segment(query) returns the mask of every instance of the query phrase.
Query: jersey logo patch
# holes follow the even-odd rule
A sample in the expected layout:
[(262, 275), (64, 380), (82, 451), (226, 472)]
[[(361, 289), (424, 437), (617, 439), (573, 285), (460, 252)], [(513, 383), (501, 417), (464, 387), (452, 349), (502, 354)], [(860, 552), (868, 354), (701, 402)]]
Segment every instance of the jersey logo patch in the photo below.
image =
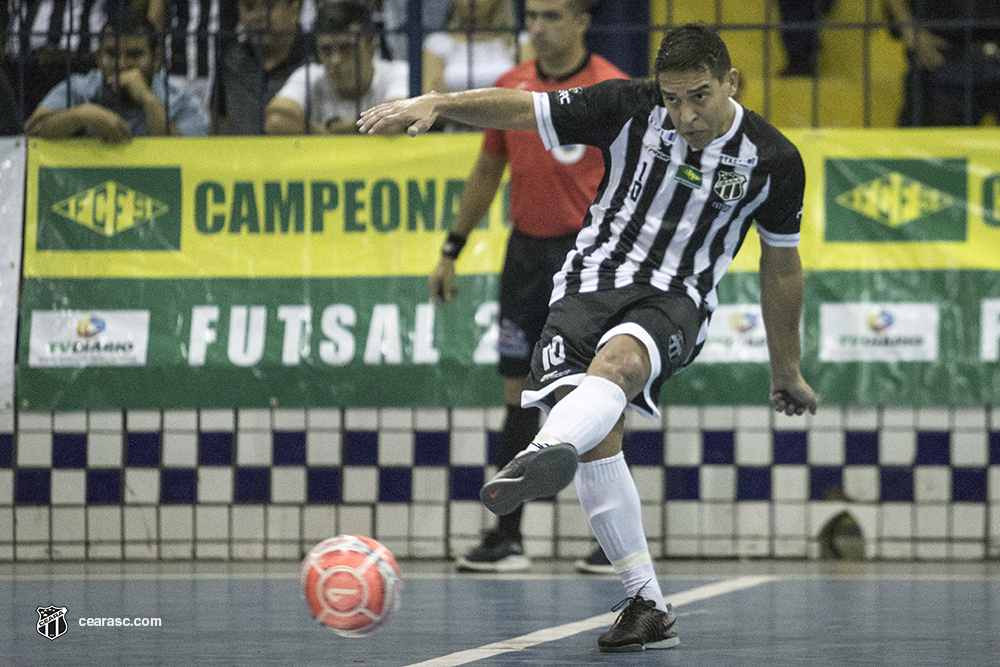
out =
[(720, 163), (729, 166), (733, 166), (754, 167), (758, 162), (758, 157), (756, 156), (745, 158), (739, 158), (739, 157), (722, 154), (720, 157)]
[(701, 171), (690, 165), (684, 164), (679, 167), (673, 179), (692, 189), (697, 190), (703, 185), (703, 175)]
[(737, 200), (743, 197), (746, 189), (747, 176), (733, 172), (721, 171), (718, 175), (713, 190), (722, 200), (727, 201)]

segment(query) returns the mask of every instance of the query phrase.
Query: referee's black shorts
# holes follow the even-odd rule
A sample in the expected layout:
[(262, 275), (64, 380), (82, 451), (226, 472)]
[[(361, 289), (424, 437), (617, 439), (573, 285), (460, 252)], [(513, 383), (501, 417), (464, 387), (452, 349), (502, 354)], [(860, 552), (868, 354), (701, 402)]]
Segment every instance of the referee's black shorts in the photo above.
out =
[(532, 352), (540, 336), (548, 314), (554, 274), (561, 269), (568, 252), (574, 247), (575, 235), (547, 238), (537, 238), (514, 229), (510, 232), (505, 260), (500, 280), (499, 317), (500, 324), (498, 346), (500, 375), (506, 378), (522, 378), (529, 374)]
[(547, 412), (556, 402), (555, 389), (560, 386), (575, 386), (580, 383), (598, 350), (615, 335), (628, 334), (639, 340), (648, 351), (651, 364), (651, 374), (643, 390), (632, 400), (631, 407), (647, 417), (658, 418), (659, 391), (665, 379), (691, 362), (702, 348), (698, 338), (707, 314), (684, 292), (664, 292), (650, 285), (634, 284), (619, 288), (567, 295), (552, 304), (550, 314), (533, 355), (531, 371), (525, 382), (522, 400), (523, 407), (538, 407)]

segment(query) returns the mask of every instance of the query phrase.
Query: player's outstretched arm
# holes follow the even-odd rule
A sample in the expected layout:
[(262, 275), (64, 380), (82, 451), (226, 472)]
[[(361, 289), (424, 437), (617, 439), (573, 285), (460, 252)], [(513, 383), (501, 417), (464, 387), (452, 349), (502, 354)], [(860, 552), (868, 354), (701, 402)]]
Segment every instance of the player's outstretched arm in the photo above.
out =
[(517, 129), (536, 129), (533, 98), (530, 92), (503, 88), (486, 88), (452, 93), (441, 93), (433, 92), (413, 98), (380, 104), (363, 112), (357, 123), (360, 133), (377, 134), (388, 134), (405, 129), (411, 137), (428, 131), (439, 116), (477, 127), (512, 130)]
[(817, 396), (801, 375), (799, 361), (800, 355), (799, 322), (803, 293), (803, 279), (801, 263), (797, 247), (772, 247), (762, 242), (759, 274), (762, 312), (766, 331), (772, 373), (770, 391), (770, 403), (775, 410), (790, 415), (802, 415), (806, 410), (815, 415), (818, 402)]

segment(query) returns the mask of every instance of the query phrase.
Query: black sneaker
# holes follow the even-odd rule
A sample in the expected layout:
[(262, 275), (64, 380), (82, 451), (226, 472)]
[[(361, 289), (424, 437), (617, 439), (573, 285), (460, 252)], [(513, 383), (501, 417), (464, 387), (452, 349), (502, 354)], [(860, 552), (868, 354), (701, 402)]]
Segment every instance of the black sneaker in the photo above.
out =
[(667, 612), (656, 609), (654, 602), (637, 595), (615, 605), (614, 610), (624, 607), (611, 629), (600, 636), (597, 643), (601, 652), (635, 652), (648, 649), (667, 649), (675, 647), (680, 643), (675, 627), (676, 617), (671, 605), (667, 604)]
[(520, 539), (512, 539), (494, 530), (485, 533), (482, 542), (476, 547), (456, 560), (456, 570), (461, 571), (490, 572), (508, 572), (525, 571), (530, 568), (530, 561), (524, 554), (522, 543)]
[(597, 545), (595, 549), (585, 558), (575, 561), (575, 569), (579, 572), (587, 574), (614, 574), (615, 571), (610, 561), (600, 545)]
[(530, 500), (552, 496), (568, 485), (573, 478), (578, 464), (578, 455), (575, 447), (566, 443), (556, 443), (514, 458), (481, 488), (480, 497), (485, 506), (493, 513), (502, 516), (510, 513), (523, 503)]

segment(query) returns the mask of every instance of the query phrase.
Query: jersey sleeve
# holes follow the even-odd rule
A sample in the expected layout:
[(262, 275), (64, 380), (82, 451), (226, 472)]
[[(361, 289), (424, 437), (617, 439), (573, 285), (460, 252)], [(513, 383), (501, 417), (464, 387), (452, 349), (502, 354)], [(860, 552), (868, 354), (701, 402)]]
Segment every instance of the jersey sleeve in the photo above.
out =
[(627, 95), (630, 85), (627, 81), (616, 79), (598, 83), (588, 87), (542, 93), (533, 93), (537, 127), (545, 147), (548, 151), (560, 145), (583, 144), (605, 149), (612, 142), (622, 126), (631, 116), (632, 105), (627, 103)]
[(771, 171), (770, 192), (766, 201), (756, 213), (755, 220), (759, 236), (764, 243), (773, 247), (797, 247), (799, 243), (805, 184), (805, 171), (799, 150), (785, 139), (785, 146)]

